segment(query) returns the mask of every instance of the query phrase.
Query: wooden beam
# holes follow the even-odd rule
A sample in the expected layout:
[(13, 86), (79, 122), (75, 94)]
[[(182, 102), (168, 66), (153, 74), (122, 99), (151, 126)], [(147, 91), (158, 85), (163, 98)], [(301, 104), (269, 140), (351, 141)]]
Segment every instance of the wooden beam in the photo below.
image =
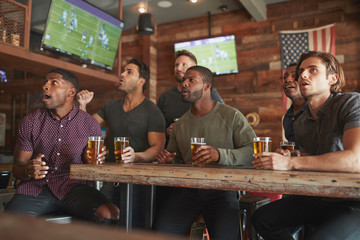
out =
[(24, 46), (25, 50), (28, 50), (29, 48), (30, 42), (30, 38), (31, 20), (32, 4), (32, 0), (27, 0), (27, 4), (25, 17), (24, 32)]
[(266, 21), (267, 19), (267, 11), (266, 2), (265, 4), (264, 0), (239, 0), (241, 3), (249, 13), (255, 20), (259, 22), (262, 21)]
[[(117, 60), (116, 73), (116, 74), (119, 78), (121, 74), (121, 69), (122, 61), (121, 63), (122, 57), (122, 45), (121, 36), (120, 39), (118, 46)], [(123, 13), (122, 9), (123, 5), (122, 4), (122, 0), (119, 0), (119, 10), (118, 8), (119, 19), (122, 20), (123, 16), (122, 11)], [(123, 31), (122, 34), (123, 36)]]
[[(143, 54), (142, 60), (150, 69), (150, 42), (151, 40), (150, 35), (143, 35), (142, 38), (142, 56)], [(150, 86), (150, 78), (149, 81), (144, 93), (146, 97), (150, 98), (150, 90), (149, 92)]]

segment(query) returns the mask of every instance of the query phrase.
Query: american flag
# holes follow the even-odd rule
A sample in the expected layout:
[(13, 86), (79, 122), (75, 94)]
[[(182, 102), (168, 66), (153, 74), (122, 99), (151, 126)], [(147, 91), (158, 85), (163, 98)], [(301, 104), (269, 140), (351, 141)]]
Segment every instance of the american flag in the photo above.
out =
[[(304, 30), (290, 31), (279, 31), (280, 39), (282, 60), (282, 64), (283, 74), (288, 66), (292, 63), (297, 63), (302, 53), (310, 51), (316, 51), (329, 52), (335, 56), (335, 24), (331, 24), (322, 27)], [(288, 102), (285, 95), (284, 96), (283, 107), (289, 106)]]

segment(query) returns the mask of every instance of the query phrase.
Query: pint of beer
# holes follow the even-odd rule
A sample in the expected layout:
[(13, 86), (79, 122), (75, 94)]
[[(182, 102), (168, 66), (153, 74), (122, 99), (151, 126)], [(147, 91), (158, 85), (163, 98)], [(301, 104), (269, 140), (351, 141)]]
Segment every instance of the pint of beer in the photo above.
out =
[(127, 137), (115, 137), (114, 140), (114, 146), (115, 152), (114, 150), (115, 155), (116, 163), (121, 163), (123, 162), (121, 156), (123, 152), (124, 149), (129, 146), (129, 138)]
[(287, 149), (291, 151), (291, 150), (295, 150), (295, 142), (280, 142), (280, 147), (285, 150)]
[(90, 136), (88, 139), (88, 151), (89, 149), (88, 155), (88, 159), (90, 164), (99, 164), (98, 160), (97, 159), (99, 152), (100, 154), (101, 149), (104, 145), (104, 141), (103, 137), (97, 136)]
[[(206, 145), (205, 140), (205, 138), (193, 137), (191, 139), (191, 148), (192, 156), (194, 156), (196, 149), (202, 145)], [(195, 164), (193, 160), (192, 163), (193, 164)]]
[(256, 137), (253, 139), (254, 149), (254, 153), (266, 152), (270, 152), (272, 149), (272, 138), (270, 137)]

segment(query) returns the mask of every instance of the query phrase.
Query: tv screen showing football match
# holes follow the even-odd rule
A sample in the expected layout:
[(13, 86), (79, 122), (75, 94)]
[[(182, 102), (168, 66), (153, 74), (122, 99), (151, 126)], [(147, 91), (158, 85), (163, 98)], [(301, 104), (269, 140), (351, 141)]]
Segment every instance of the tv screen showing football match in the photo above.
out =
[(196, 40), (176, 43), (174, 44), (175, 52), (184, 49), (189, 51), (195, 55), (197, 59), (198, 65), (204, 66), (208, 68), (216, 75), (229, 74), (234, 73), (238, 73), (237, 55), (236, 51), (235, 36), (233, 35), (226, 36), (222, 36), (210, 38)]
[(122, 21), (83, 1), (77, 0), (52, 0), (45, 30), (42, 40), (42, 49), (46, 49), (67, 55), (79, 60), (84, 63), (89, 63), (107, 69), (112, 69), (117, 52), (120, 39), (124, 25)]

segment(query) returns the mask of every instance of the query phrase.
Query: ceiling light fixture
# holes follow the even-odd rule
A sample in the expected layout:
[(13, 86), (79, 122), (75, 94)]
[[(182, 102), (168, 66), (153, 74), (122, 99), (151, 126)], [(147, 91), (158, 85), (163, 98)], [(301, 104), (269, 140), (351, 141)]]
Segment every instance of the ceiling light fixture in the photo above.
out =
[(197, 3), (197, 0), (188, 0), (192, 3)]
[(163, 8), (168, 8), (172, 6), (172, 2), (168, 1), (160, 1), (156, 4), (160, 7)]
[(138, 10), (139, 13), (145, 13), (146, 11), (147, 10), (143, 7), (140, 7)]
[(138, 33), (142, 35), (149, 35), (154, 34), (155, 31), (154, 26), (154, 21), (152, 16), (149, 12), (148, 14), (148, 1), (146, 0), (146, 5), (145, 12), (140, 14), (139, 16), (137, 28)]

